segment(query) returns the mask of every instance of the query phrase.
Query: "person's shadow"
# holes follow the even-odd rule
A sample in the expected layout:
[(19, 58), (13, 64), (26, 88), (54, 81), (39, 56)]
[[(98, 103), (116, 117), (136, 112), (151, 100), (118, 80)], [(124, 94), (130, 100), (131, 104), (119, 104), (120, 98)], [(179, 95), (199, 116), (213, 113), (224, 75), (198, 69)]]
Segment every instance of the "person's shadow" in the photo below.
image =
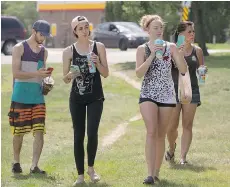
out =
[(186, 184), (186, 186), (183, 185), (179, 183), (175, 183), (167, 180), (162, 179), (164, 180), (162, 180), (158, 183), (156, 183), (152, 186), (157, 187), (184, 187), (182, 186), (187, 187), (198, 187), (198, 185), (194, 184)]
[(189, 163), (185, 165), (182, 165), (178, 163), (173, 163), (175, 164), (170, 164), (170, 169), (185, 170), (189, 170), (195, 172), (199, 172), (197, 173), (202, 172), (203, 172), (207, 170), (217, 170), (216, 168), (212, 167), (207, 167), (199, 165), (197, 165), (189, 164)]
[(47, 174), (43, 175), (45, 174), (32, 174), (28, 173), (30, 174), (15, 174), (11, 177), (18, 180), (26, 180), (30, 178), (34, 178), (43, 180), (48, 181), (56, 181), (56, 178), (53, 176)]
[[(41, 174), (32, 174), (28, 173), (30, 174), (15, 174), (11, 177), (18, 180), (26, 180), (30, 178), (32, 178), (42, 180), (47, 182), (48, 183), (53, 183), (55, 187), (55, 183), (59, 181), (60, 179), (61, 178), (57, 178), (53, 176), (46, 174), (47, 175)], [(91, 182), (86, 182), (82, 184), (78, 184), (77, 186), (80, 187), (109, 187), (112, 186), (104, 182), (93, 183)], [(71, 185), (68, 186), (71, 187), (72, 187), (72, 183)], [(68, 185), (67, 186), (65, 185), (67, 187)]]
[[(78, 187), (109, 187), (113, 186), (103, 182), (98, 181), (100, 182), (94, 183), (90, 182), (86, 183), (85, 181), (85, 183), (76, 185)], [(72, 185), (71, 185), (68, 187), (72, 187)]]

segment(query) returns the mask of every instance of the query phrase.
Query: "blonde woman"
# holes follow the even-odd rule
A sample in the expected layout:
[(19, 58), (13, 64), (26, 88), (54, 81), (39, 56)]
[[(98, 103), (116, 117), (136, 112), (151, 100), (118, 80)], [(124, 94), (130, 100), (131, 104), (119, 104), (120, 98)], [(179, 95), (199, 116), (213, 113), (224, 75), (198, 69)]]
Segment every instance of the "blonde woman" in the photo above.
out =
[[(144, 30), (148, 32), (149, 36), (149, 41), (137, 48), (136, 57), (136, 75), (140, 78), (144, 76), (141, 89), (139, 102), (140, 106), (140, 110), (147, 130), (146, 139), (145, 151), (148, 173), (147, 177), (143, 183), (146, 184), (153, 184), (154, 182), (159, 180), (159, 173), (165, 150), (165, 140), (167, 128), (172, 111), (176, 104), (176, 98), (171, 71), (172, 66), (171, 59), (175, 61), (180, 72), (184, 75), (187, 70), (187, 66), (182, 55), (179, 52), (175, 44), (165, 41), (163, 46), (154, 44), (155, 39), (163, 39), (164, 22), (160, 16), (156, 15), (146, 15), (141, 18), (141, 25)], [(157, 59), (155, 54), (157, 50), (163, 50), (163, 59)]]

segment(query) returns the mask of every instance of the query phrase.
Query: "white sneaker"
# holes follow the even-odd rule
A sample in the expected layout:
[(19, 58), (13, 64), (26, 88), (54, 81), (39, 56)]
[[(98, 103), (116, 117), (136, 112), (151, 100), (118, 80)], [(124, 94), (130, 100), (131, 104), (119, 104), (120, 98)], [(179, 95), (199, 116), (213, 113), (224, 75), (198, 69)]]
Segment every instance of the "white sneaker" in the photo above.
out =
[(94, 171), (90, 172), (88, 171), (87, 173), (89, 176), (92, 182), (95, 183), (99, 181), (100, 181), (100, 176)]
[(78, 175), (78, 176), (77, 180), (73, 183), (73, 187), (79, 184), (81, 184), (85, 182), (84, 179), (84, 175)]

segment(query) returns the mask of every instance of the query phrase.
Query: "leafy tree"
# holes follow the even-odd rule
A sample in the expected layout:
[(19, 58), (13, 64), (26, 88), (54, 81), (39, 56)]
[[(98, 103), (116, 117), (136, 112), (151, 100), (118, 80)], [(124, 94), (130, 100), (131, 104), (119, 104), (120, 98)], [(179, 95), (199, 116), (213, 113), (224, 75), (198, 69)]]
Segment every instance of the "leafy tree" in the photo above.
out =
[(115, 1), (111, 2), (111, 1), (106, 3), (106, 8), (105, 13), (106, 21), (130, 21), (138, 23), (143, 15), (148, 14), (157, 14), (161, 16), (167, 24), (166, 25), (165, 32), (164, 34), (166, 39), (169, 40), (169, 37), (173, 32), (178, 22), (179, 18), (179, 16), (178, 11), (180, 6), (180, 2), (163, 2), (153, 1), (155, 2), (147, 1)]
[[(38, 18), (38, 13), (36, 9), (36, 1), (27, 1), (29, 2), (23, 1), (14, 2), (12, 1), (9, 1), (5, 2), (1, 2), (2, 8), (2, 14), (4, 15), (15, 16), (22, 21), (25, 26), (27, 29), (32, 27), (32, 25)], [(29, 31), (30, 33), (30, 30)]]
[(203, 49), (204, 55), (208, 55), (207, 49), (205, 43), (208, 42), (212, 42), (213, 35), (217, 36), (216, 37), (216, 41), (219, 42), (225, 42), (227, 38), (226, 32), (229, 27), (230, 23), (230, 2), (222, 2), (224, 1), (216, 2), (203, 2), (193, 1), (192, 4), (191, 20), (194, 21), (195, 25), (196, 35), (196, 40), (200, 47)]
[[(157, 1), (111, 1), (106, 3), (106, 21), (132, 21), (138, 23), (141, 17), (146, 14), (157, 14), (161, 16), (164, 20), (166, 22), (166, 26), (164, 35), (166, 40), (169, 40), (169, 38), (173, 33), (176, 27), (180, 20), (181, 2), (177, 1), (172, 2), (172, 1), (167, 2)], [(193, 1), (191, 7), (190, 20), (195, 23), (196, 37), (196, 41), (203, 50), (204, 55), (208, 55), (206, 46), (206, 42), (211, 42), (214, 34), (217, 42), (226, 42), (226, 36), (229, 32), (230, 18), (230, 2), (224, 1), (205, 2)]]

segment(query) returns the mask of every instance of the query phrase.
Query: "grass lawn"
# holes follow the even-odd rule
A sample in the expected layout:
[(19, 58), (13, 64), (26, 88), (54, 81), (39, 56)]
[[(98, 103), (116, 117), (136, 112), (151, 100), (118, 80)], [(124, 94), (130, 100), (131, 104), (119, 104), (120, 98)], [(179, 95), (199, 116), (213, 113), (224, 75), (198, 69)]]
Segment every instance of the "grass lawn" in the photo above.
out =
[[(69, 92), (71, 85), (65, 85), (61, 79), (62, 75), (61, 65), (57, 64), (54, 67), (55, 88), (49, 94), (46, 99), (47, 103), (47, 118), (46, 122), (47, 126), (47, 133), (45, 136), (45, 143), (40, 162), (41, 167), (48, 171), (50, 175), (46, 178), (32, 177), (28, 177), (29, 169), (31, 163), (32, 153), (32, 141), (33, 139), (31, 134), (25, 136), (21, 156), (22, 169), (24, 170), (24, 176), (19, 177), (19, 179), (12, 178), (11, 169), (11, 163), (13, 158), (12, 151), (12, 138), (9, 127), (7, 114), (9, 109), (10, 103), (12, 83), (11, 69), (11, 65), (2, 65), (2, 145), (2, 174), (2, 186), (12, 187), (53, 186), (70, 186), (75, 179), (77, 173), (75, 167), (73, 152), (73, 137), (71, 117), (70, 118), (68, 101), (69, 99)], [(128, 120), (139, 113), (138, 102), (138, 91), (121, 80), (111, 76), (103, 80), (103, 85), (106, 99), (104, 103), (104, 112), (103, 114), (99, 132), (99, 146), (104, 136), (108, 134), (119, 124)], [(99, 158), (101, 154), (99, 150), (98, 156)]]
[[(230, 69), (230, 53), (216, 53), (209, 56), (205, 57), (205, 63), (208, 67), (209, 71), (208, 80), (208, 82), (212, 83), (209, 80), (209, 75), (212, 76), (212, 72), (214, 73), (216, 69), (217, 69), (220, 74), (222, 71), (223, 70)], [(142, 81), (143, 78), (138, 78), (135, 73), (135, 66), (136, 66), (135, 62), (128, 62), (126, 63), (121, 63), (113, 65), (112, 68), (116, 71), (124, 71), (126, 75), (139, 82)]]
[[(196, 187), (223, 186), (230, 186), (230, 140), (229, 136), (230, 130), (230, 102), (229, 98), (230, 92), (230, 82), (229, 78), (230, 72), (230, 56), (229, 52), (224, 54), (216, 54), (213, 56), (206, 57), (206, 64), (209, 69), (206, 85), (200, 88), (201, 94), (202, 104), (197, 111), (194, 123), (194, 133), (193, 140), (188, 159), (192, 165), (188, 167), (180, 167), (179, 165), (175, 165), (173, 169), (165, 163), (162, 168), (161, 175), (163, 182), (160, 186), (186, 186)], [(117, 165), (122, 166), (119, 170), (121, 171), (128, 167), (131, 167), (128, 175), (130, 179), (130, 186), (141, 186), (136, 181), (141, 181), (144, 177), (145, 169), (143, 151), (144, 133), (140, 134), (140, 130), (143, 129), (143, 121), (135, 122), (129, 126), (129, 132), (114, 147), (114, 152), (111, 151), (111, 155), (120, 155), (124, 158), (124, 151), (131, 159), (131, 155), (135, 155), (130, 163), (126, 164), (120, 164), (117, 160)], [(117, 70), (123, 70), (125, 73), (138, 81), (141, 81), (141, 79), (136, 78), (134, 70), (135, 66), (134, 62), (114, 65), (113, 68)], [(177, 161), (179, 161), (180, 145), (176, 151)], [(133, 145), (133, 151), (125, 152), (125, 150)], [(126, 186), (120, 180), (120, 185), (114, 185), (117, 186)], [(132, 163), (143, 163), (143, 165), (139, 164), (132, 165)], [(136, 137), (133, 143), (132, 137)], [(180, 144), (180, 139), (178, 139), (178, 144)], [(120, 150), (120, 154), (115, 151)], [(181, 127), (179, 130), (181, 136)], [(129, 144), (127, 147), (125, 141)], [(104, 157), (108, 156), (106, 153)], [(119, 172), (117, 175), (121, 175)]]
[[(179, 165), (170, 166), (164, 161), (160, 175), (162, 182), (154, 186), (171, 187), (226, 187), (230, 186), (230, 140), (229, 136), (230, 132), (230, 102), (229, 98), (230, 92), (230, 81), (229, 77), (230, 71), (229, 54), (216, 55), (218, 56), (211, 56), (206, 58), (206, 63), (209, 68), (209, 75), (205, 86), (201, 87), (201, 93), (202, 105), (198, 108), (194, 123), (194, 133), (193, 140), (188, 159), (191, 165), (183, 167)], [(24, 174), (18, 177), (13, 177), (10, 171), (12, 158), (12, 142), (6, 115), (8, 111), (11, 92), (11, 85), (10, 66), (4, 65), (2, 68), (2, 186), (7, 187), (39, 187), (43, 186), (52, 187), (56, 186), (67, 187), (71, 186), (76, 177), (77, 172), (75, 168), (73, 154), (73, 140), (70, 116), (68, 112), (68, 91), (70, 87), (61, 82), (61, 73), (56, 73), (54, 76), (56, 83), (55, 89), (47, 96), (47, 108), (48, 112), (47, 121), (47, 134), (45, 137), (45, 144), (40, 163), (42, 168), (48, 170), (48, 177), (32, 177), (28, 175), (31, 159), (32, 152), (31, 135), (26, 136), (22, 151), (21, 160)], [(113, 77), (103, 80), (106, 99), (103, 117), (100, 129), (100, 136), (99, 149), (95, 166), (102, 179), (98, 184), (89, 183), (87, 178), (87, 183), (79, 186), (122, 187), (140, 187), (146, 174), (146, 167), (144, 154), (145, 132), (145, 128), (142, 120), (130, 123), (128, 126), (126, 134), (122, 137), (110, 147), (102, 151), (100, 145), (103, 136), (107, 134), (121, 122), (125, 121), (139, 112), (137, 103), (139, 92), (120, 80)], [(129, 70), (129, 76), (134, 77), (134, 63), (127, 63), (113, 66), (113, 68)], [(180, 151), (179, 140), (178, 138), (178, 147), (176, 151), (176, 161), (179, 160), (178, 156)], [(61, 72), (61, 67), (55, 65), (55, 72)], [(181, 134), (181, 127), (178, 132)]]
[(218, 43), (214, 44), (208, 43), (206, 45), (208, 49), (229, 49), (230, 51), (230, 44), (228, 43), (229, 44), (225, 43)]

